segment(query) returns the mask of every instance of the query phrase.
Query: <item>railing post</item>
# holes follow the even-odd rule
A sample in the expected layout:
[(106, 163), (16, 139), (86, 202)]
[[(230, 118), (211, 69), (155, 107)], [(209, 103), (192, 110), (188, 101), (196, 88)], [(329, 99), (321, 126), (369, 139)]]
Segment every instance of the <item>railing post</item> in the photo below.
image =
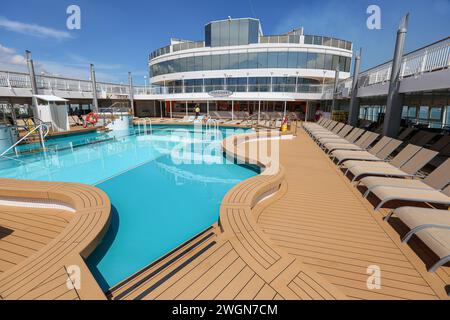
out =
[(6, 80), (7, 78), (7, 83), (9, 88), (12, 89), (11, 83), (10, 80), (10, 73), (8, 72), (5, 74), (7, 75)]
[(407, 63), (406, 58), (403, 62), (402, 66), (402, 70), (401, 73), (400, 78), (403, 79), (406, 69), (406, 61)]
[(425, 73), (425, 68), (427, 60), (428, 52), (428, 50), (426, 50), (424, 56), (423, 55), (420, 69), (420, 73), (421, 75), (424, 71)]
[(92, 64), (90, 64), (90, 70), (92, 87), (93, 103), (93, 111), (94, 113), (98, 113), (98, 105), (97, 94), (97, 90), (95, 74), (94, 65)]

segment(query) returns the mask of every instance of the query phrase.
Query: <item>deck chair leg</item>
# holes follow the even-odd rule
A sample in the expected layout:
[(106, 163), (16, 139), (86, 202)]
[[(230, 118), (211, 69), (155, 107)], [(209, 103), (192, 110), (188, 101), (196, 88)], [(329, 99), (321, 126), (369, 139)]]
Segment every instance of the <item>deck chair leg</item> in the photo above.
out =
[(383, 219), (384, 221), (388, 222), (393, 215), (394, 213), (394, 209), (393, 209), (389, 212), (390, 213), (386, 215)]
[(376, 206), (375, 211), (379, 210), (385, 203), (391, 200), (392, 199), (387, 199), (383, 200)]
[(428, 269), (429, 272), (434, 272), (441, 266), (445, 264), (450, 261), (450, 255), (445, 257), (444, 257), (437, 262)]
[(426, 228), (425, 226), (418, 226), (412, 229), (408, 232), (406, 234), (401, 240), (403, 243), (407, 243), (415, 233)]
[(367, 198), (369, 195), (371, 191), (371, 190), (369, 187), (368, 189), (364, 194), (364, 198)]

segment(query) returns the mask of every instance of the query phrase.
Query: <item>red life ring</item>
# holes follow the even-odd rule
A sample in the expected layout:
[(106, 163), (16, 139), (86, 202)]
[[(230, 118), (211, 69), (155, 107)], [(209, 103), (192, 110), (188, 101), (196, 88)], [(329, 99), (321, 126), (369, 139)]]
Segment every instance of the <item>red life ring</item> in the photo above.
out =
[(86, 117), (85, 121), (87, 122), (85, 123), (92, 123), (90, 124), (95, 125), (98, 121), (98, 114), (97, 116), (94, 112), (90, 112)]

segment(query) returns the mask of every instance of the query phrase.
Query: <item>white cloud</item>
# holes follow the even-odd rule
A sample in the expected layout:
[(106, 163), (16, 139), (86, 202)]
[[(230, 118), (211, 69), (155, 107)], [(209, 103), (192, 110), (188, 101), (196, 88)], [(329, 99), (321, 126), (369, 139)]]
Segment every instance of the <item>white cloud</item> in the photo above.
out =
[(3, 28), (7, 30), (33, 36), (39, 37), (50, 38), (54, 38), (58, 40), (62, 40), (72, 38), (72, 35), (68, 32), (55, 29), (48, 27), (16, 21), (11, 20), (5, 17), (0, 17), (0, 28)]
[[(63, 62), (50, 60), (34, 60), (35, 69), (37, 74), (43, 73), (53, 75), (79, 79), (89, 79), (90, 75), (88, 59), (83, 58), (82, 60), (76, 56), (69, 54)], [(14, 48), (10, 48), (0, 44), (0, 70), (23, 72), (27, 72), (26, 60), (24, 55), (17, 54), (17, 52)], [(126, 78), (126, 73), (120, 70), (121, 65), (111, 65), (93, 62), (96, 68), (96, 76), (99, 81), (116, 82), (121, 78)], [(111, 72), (115, 69), (115, 73)]]
[(17, 54), (15, 49), (4, 46), (0, 43), (0, 69), (4, 69), (14, 71), (24, 71), (24, 69), (26, 65), (26, 59), (22, 56), (18, 54)]

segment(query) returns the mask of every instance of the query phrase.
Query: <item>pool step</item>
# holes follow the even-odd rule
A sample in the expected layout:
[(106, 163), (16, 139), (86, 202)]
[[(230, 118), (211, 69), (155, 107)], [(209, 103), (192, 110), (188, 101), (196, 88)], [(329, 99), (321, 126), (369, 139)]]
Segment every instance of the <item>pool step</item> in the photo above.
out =
[(185, 267), (195, 259), (203, 254), (215, 245), (217, 236), (215, 226), (212, 226), (205, 230), (154, 262), (148, 265), (128, 278), (108, 290), (106, 294), (109, 299), (114, 300), (138, 300), (142, 299), (158, 287), (162, 285), (179, 271)]

